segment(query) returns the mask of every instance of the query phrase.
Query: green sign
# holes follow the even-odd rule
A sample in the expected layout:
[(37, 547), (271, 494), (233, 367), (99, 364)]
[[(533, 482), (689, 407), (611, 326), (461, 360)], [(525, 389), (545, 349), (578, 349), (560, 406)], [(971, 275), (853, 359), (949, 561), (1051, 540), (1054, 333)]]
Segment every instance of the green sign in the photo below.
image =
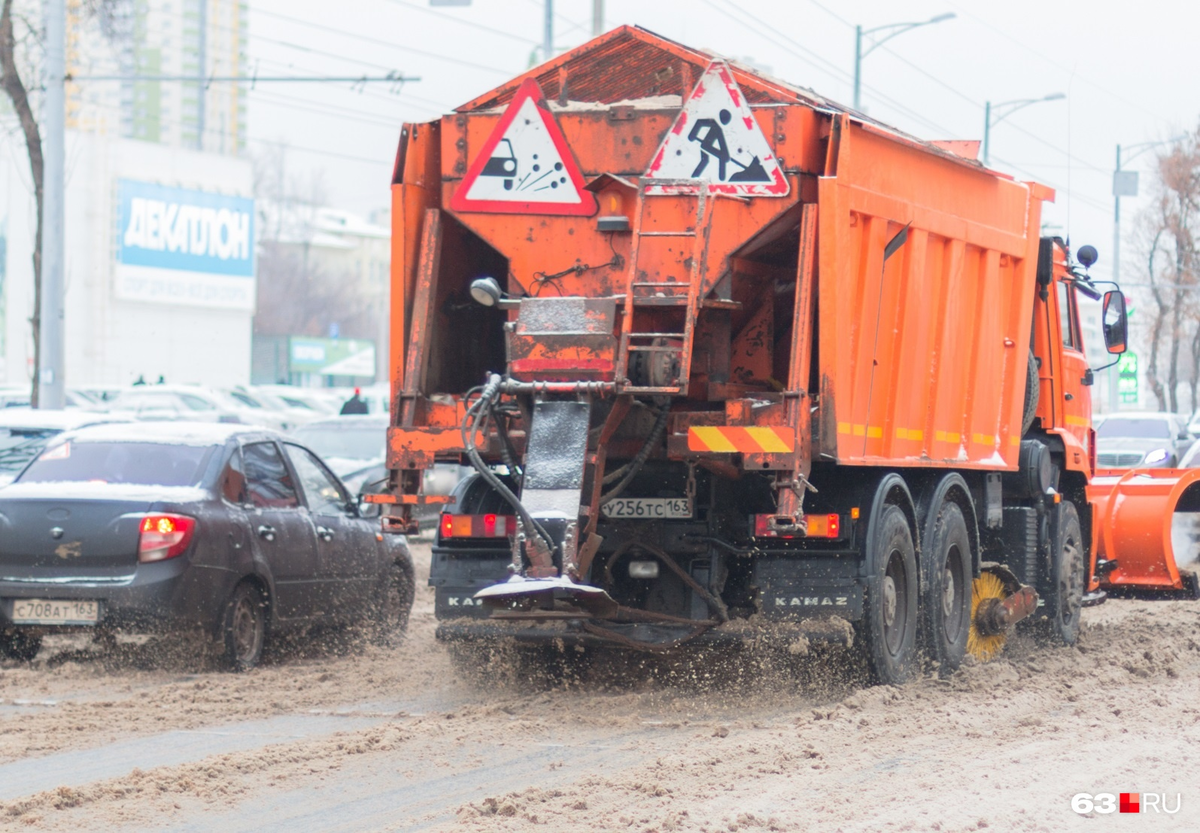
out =
[(368, 377), (375, 378), (376, 372), (375, 343), (367, 340), (321, 338), (291, 336), (289, 340), (289, 372), (294, 373), (313, 373), (321, 375)]
[(1118, 372), (1118, 391), (1121, 404), (1137, 404), (1139, 400), (1138, 392), (1138, 364), (1137, 355), (1131, 351), (1126, 351), (1120, 358), (1117, 366)]

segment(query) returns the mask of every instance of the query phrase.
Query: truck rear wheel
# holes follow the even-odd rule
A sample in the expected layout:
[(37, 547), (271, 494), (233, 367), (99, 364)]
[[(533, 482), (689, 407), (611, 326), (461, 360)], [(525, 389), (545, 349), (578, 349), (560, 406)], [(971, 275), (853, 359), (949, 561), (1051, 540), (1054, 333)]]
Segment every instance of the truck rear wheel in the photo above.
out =
[(924, 547), (929, 556), (924, 560), (927, 575), (922, 600), (925, 646), (929, 656), (944, 673), (958, 669), (966, 652), (971, 617), (972, 553), (968, 527), (961, 508), (948, 500), (939, 507), (932, 534)]
[(882, 511), (877, 526), (868, 542), (867, 562), (870, 577), (867, 587), (865, 610), (861, 630), (867, 656), (875, 679), (880, 684), (891, 685), (905, 683), (912, 675), (916, 661), (916, 639), (918, 608), (918, 590), (916, 556), (912, 533), (905, 513), (897, 505), (887, 505)]
[(1080, 627), (1084, 578), (1084, 553), (1081, 526), (1076, 508), (1072, 502), (1063, 500), (1056, 508), (1057, 517), (1052, 519), (1050, 554), (1047, 573), (1041, 590), (1045, 603), (1044, 611), (1045, 619), (1040, 623), (1043, 636), (1050, 642), (1063, 645), (1073, 645), (1077, 640)]

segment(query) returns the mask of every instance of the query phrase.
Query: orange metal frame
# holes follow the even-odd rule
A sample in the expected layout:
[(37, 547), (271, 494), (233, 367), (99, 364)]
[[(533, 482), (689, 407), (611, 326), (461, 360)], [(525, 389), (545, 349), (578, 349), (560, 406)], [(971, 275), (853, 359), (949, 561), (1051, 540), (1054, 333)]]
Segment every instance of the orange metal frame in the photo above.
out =
[[(920, 142), (800, 90), (734, 67), (735, 78), (790, 182), (783, 199), (648, 195), (643, 173), (678, 113), (680, 100), (709, 63), (708, 55), (627, 26), (536, 68), (430, 124), (405, 126), (393, 184), (393, 427), (389, 433), (389, 467), (411, 473), (463, 452), (457, 434), (464, 390), (428, 390), (425, 376), (439, 339), (462, 338), (438, 301), (449, 282), (462, 294), (473, 275), (450, 274), (441, 262), (444, 232), (451, 225), (487, 244), (507, 261), (508, 274), (496, 276), (514, 297), (617, 297), (618, 359), (609, 391), (676, 396), (668, 427), (667, 454), (735, 473), (728, 450), (704, 452), (688, 445), (691, 427), (768, 427), (795, 436), (790, 449), (741, 453), (739, 468), (778, 471), (782, 515), (799, 509), (792, 496), (815, 460), (862, 466), (1016, 469), (1019, 444), (1042, 201), (1054, 198), (1050, 188), (1009, 179), (932, 144)], [(522, 83), (535, 78), (584, 178), (596, 192), (601, 214), (627, 216), (630, 232), (601, 232), (594, 217), (448, 211), (447, 207)], [(1061, 401), (1059, 352), (1043, 371), (1042, 424), (1082, 451), (1086, 471), (1087, 426), (1074, 426)], [(630, 378), (630, 356), (637, 352), (678, 361), (678, 376), (652, 384)], [(1033, 337), (1049, 350), (1059, 317), (1047, 307), (1046, 329)], [(904, 228), (907, 241), (885, 262), (884, 247)], [(607, 455), (617, 456), (630, 440), (615, 432)], [(403, 475), (402, 492), (418, 494), (418, 477)], [(524, 427), (517, 419), (511, 440), (520, 450)], [(498, 451), (495, 436), (476, 439), (486, 451)]]

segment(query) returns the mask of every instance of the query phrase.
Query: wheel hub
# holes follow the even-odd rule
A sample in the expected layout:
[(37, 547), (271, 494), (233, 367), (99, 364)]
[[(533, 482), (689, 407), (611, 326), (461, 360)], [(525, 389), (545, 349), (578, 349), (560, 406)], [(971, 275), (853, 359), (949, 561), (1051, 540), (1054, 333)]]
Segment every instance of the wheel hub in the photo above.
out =
[(883, 606), (884, 623), (889, 628), (893, 626), (895, 621), (897, 606), (897, 596), (895, 580), (892, 576), (885, 576), (882, 584)]
[(943, 577), (942, 609), (944, 617), (948, 620), (954, 614), (956, 593), (954, 577), (951, 569), (945, 569)]
[(247, 600), (241, 600), (234, 614), (233, 631), (238, 657), (245, 658), (253, 651), (255, 640), (255, 626), (254, 615)]

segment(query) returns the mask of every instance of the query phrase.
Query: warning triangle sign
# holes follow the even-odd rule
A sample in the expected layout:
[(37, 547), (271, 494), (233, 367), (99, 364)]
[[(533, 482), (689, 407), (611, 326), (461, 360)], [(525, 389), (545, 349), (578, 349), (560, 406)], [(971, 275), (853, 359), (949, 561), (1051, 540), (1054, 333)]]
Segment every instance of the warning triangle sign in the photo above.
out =
[(559, 126), (550, 112), (538, 83), (531, 78), (524, 81), (448, 203), (452, 210), (465, 212), (569, 215), (590, 216), (597, 211), (595, 196), (584, 188), (583, 178)]
[[(789, 192), (789, 184), (729, 68), (724, 61), (713, 61), (702, 76), (652, 160), (645, 176), (652, 178), (682, 180), (707, 180), (709, 192), (743, 196), (786, 196)], [(679, 185), (653, 188), (657, 192), (685, 192), (693, 189), (683, 183)]]

